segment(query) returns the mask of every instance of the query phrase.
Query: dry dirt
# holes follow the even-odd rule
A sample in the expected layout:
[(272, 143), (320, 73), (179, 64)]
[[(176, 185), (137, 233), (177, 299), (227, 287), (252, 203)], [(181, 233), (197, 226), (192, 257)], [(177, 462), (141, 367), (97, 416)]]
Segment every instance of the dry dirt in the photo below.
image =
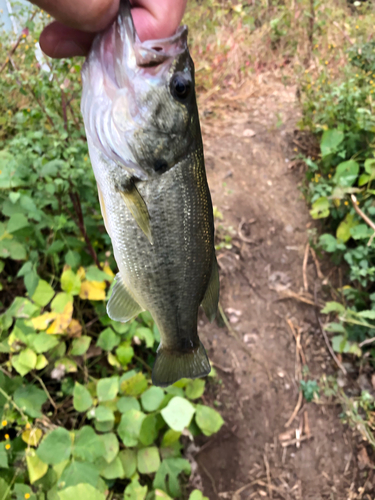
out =
[[(218, 374), (221, 385), (214, 386), (205, 401), (218, 407), (226, 422), (217, 437), (201, 439), (202, 449), (195, 455), (205, 494), (211, 499), (301, 499), (305, 500), (371, 498), (375, 487), (373, 472), (363, 471), (357, 464), (358, 447), (352, 433), (340, 420), (341, 407), (334, 404), (317, 404), (304, 402), (290, 425), (286, 426), (298, 402), (301, 363), (296, 361), (296, 342), (287, 320), (295, 326), (295, 334), (299, 335), (309, 371), (308, 378), (318, 380), (325, 373), (333, 373), (335, 368), (318, 327), (314, 306), (284, 296), (289, 290), (300, 295), (303, 291), (303, 261), (311, 219), (299, 187), (304, 173), (289, 167), (294, 154), (293, 135), (300, 115), (294, 89), (275, 84), (265, 96), (248, 98), (246, 111), (235, 110), (230, 105), (224, 119), (202, 118), (208, 178), (214, 205), (223, 213), (222, 227), (234, 229), (233, 247), (218, 252), (221, 280), (221, 303), (231, 323), (232, 333), (226, 328), (200, 320), (200, 334)], [(306, 269), (308, 292), (312, 297), (315, 278), (315, 264), (310, 256)], [(358, 496), (358, 485), (365, 485), (365, 490)]]

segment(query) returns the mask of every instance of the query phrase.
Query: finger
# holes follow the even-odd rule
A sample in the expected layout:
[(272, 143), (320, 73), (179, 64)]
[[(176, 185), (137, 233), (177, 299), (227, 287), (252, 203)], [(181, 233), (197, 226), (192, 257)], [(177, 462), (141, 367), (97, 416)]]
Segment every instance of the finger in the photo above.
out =
[(70, 27), (84, 31), (93, 32), (99, 31), (107, 27), (117, 14), (119, 6), (119, 0), (32, 0), (32, 2), (53, 16), (57, 21)]
[(45, 28), (41, 34), (39, 41), (42, 51), (47, 55), (53, 58), (59, 58), (79, 56), (83, 56), (87, 55), (92, 43), (95, 33), (88, 33), (83, 31), (68, 27), (56, 21), (54, 21)]
[[(137, 32), (141, 40), (152, 39), (165, 38), (174, 34), (181, 21), (186, 5), (186, 0), (165, 0), (157, 2), (154, 0), (133, 0), (132, 15)], [(40, 37), (40, 44), (44, 53), (51, 57), (56, 58), (79, 56), (83, 56), (87, 54), (89, 50), (95, 34), (91, 33), (86, 33), (80, 29), (76, 29), (57, 22), (53, 22), (44, 29)], [(52, 13), (49, 3), (44, 0), (36, 0), (40, 3), (48, 3), (48, 11)], [(71, 0), (67, 0), (67, 6)]]
[(139, 38), (143, 41), (149, 39), (156, 39), (169, 37), (175, 33), (182, 19), (186, 6), (187, 0), (166, 0), (162, 1), (148, 0), (131, 0), (132, 8), (132, 15)]

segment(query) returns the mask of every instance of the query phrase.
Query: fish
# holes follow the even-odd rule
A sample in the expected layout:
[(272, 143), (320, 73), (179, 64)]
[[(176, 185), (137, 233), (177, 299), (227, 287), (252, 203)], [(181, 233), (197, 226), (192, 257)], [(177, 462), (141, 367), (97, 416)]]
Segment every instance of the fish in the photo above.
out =
[(119, 270), (107, 306), (108, 316), (114, 321), (127, 322), (145, 310), (149, 311), (160, 332), (160, 342), (152, 372), (152, 384), (165, 388), (184, 377), (192, 379), (208, 375), (211, 369), (205, 349), (198, 336), (198, 314), (200, 305), (211, 322), (216, 318), (219, 296), (219, 277), (214, 245), (214, 220), (212, 203), (205, 170), (203, 147), (195, 90), (194, 65), (188, 49), (186, 26), (180, 26), (174, 35), (168, 38), (141, 42), (135, 30), (128, 1), (121, 0), (118, 15), (111, 26), (96, 36), (82, 69), (82, 88), (81, 110), (84, 121), (90, 158), (96, 180), (100, 205), (106, 231), (111, 239), (115, 259)]

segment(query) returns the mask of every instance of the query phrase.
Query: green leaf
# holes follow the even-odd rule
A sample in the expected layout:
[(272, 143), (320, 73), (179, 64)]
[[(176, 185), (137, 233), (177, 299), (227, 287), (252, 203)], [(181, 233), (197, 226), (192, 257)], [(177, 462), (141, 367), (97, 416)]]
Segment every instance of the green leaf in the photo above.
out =
[(203, 496), (203, 494), (199, 489), (198, 491), (197, 489), (192, 491), (189, 497), (189, 500), (209, 500), (208, 497)]
[(373, 320), (375, 320), (375, 310), (364, 310), (358, 313), (358, 315), (359, 317), (368, 319)]
[(62, 290), (70, 294), (74, 295), (78, 295), (80, 291), (81, 287), (81, 281), (78, 275), (74, 273), (71, 269), (67, 269), (69, 270), (64, 271), (61, 276), (61, 286)]
[(142, 423), (146, 416), (145, 414), (137, 410), (131, 409), (123, 414), (118, 428), (118, 433), (124, 444), (128, 447), (136, 446), (138, 442), (140, 432)]
[(65, 258), (65, 260), (66, 264), (72, 268), (77, 269), (81, 262), (81, 257), (79, 253), (75, 251), (70, 250), (66, 253)]
[(80, 337), (73, 340), (72, 344), (71, 355), (74, 356), (81, 356), (86, 353), (90, 345), (91, 339), (91, 338), (92, 337), (84, 335)]
[(60, 292), (55, 296), (51, 303), (51, 310), (60, 314), (62, 314), (67, 304), (73, 302), (73, 298), (72, 294), (67, 293), (63, 292)]
[(152, 486), (156, 489), (160, 489), (166, 492), (174, 498), (181, 496), (181, 491), (179, 482), (178, 478), (179, 474), (183, 472), (188, 476), (191, 472), (191, 468), (190, 464), (187, 460), (180, 458), (170, 458), (163, 460), (157, 472)]
[(59, 159), (54, 159), (44, 164), (41, 169), (39, 173), (41, 177), (52, 176), (50, 177), (55, 177), (57, 174), (67, 163)]
[(19, 357), (19, 362), (30, 369), (34, 369), (36, 365), (37, 360), (37, 356), (35, 352), (31, 349), (30, 348), (26, 348), (21, 351)]
[(163, 410), (160, 411), (164, 419), (171, 429), (182, 432), (184, 428), (188, 427), (195, 412), (195, 409), (190, 402), (183, 398), (178, 396), (173, 398)]
[(331, 312), (335, 312), (340, 313), (340, 314), (345, 312), (345, 307), (341, 304), (337, 302), (333, 301), (330, 301), (326, 303), (324, 308), (321, 311), (322, 314), (328, 314)]
[(40, 308), (27, 299), (20, 297), (16, 297), (7, 312), (8, 315), (16, 318), (20, 318), (27, 319), (31, 317), (36, 313), (40, 311)]
[(101, 332), (97, 341), (97, 346), (101, 347), (102, 349), (106, 351), (110, 351), (120, 343), (120, 337), (112, 330), (113, 329), (109, 327), (107, 328)]
[(328, 217), (329, 213), (329, 200), (325, 197), (320, 197), (313, 203), (312, 208), (310, 211), (310, 213), (313, 219), (317, 219), (324, 218)]
[(22, 244), (17, 241), (13, 239), (8, 239), (0, 241), (0, 257), (5, 258), (9, 257), (14, 260), (25, 260), (27, 256), (27, 253), (25, 248)]
[(55, 293), (52, 287), (44, 280), (40, 279), (33, 295), (31, 298), (33, 302), (42, 307), (46, 306), (51, 300), (53, 297)]
[(91, 407), (93, 403), (92, 398), (88, 390), (82, 385), (76, 382), (74, 387), (73, 398), (73, 405), (76, 411), (81, 412), (85, 412)]
[(23, 214), (19, 213), (16, 213), (12, 215), (8, 221), (7, 226), (7, 231), (8, 233), (12, 233), (24, 228), (25, 227), (29, 226), (29, 222), (27, 218)]
[(7, 441), (1, 441), (0, 444), (0, 468), (7, 468), (9, 467), (8, 462), (8, 454), (5, 448), (6, 442)]
[(359, 224), (351, 228), (351, 234), (352, 238), (356, 240), (363, 239), (369, 239), (372, 235), (374, 231), (366, 224)]
[(18, 355), (13, 355), (11, 359), (11, 363), (13, 368), (22, 376), (24, 376), (32, 370), (33, 369), (29, 367), (22, 364), (19, 360), (20, 356)]
[(97, 430), (101, 432), (105, 432), (110, 431), (113, 427), (115, 418), (113, 411), (109, 408), (103, 405), (99, 405), (94, 411), (95, 419), (95, 426)]
[(215, 410), (207, 406), (201, 405), (197, 405), (196, 410), (196, 414), (195, 419), (197, 424), (202, 431), (206, 436), (210, 436), (215, 433), (219, 431), (224, 422), (220, 414)]
[(371, 180), (371, 176), (366, 174), (361, 174), (358, 181), (358, 186), (361, 187), (366, 184)]
[(105, 500), (105, 495), (91, 485), (89, 484), (82, 483), (75, 486), (70, 487), (58, 492), (59, 500), (76, 500), (78, 499), (83, 500)]
[(19, 387), (15, 392), (13, 396), (14, 401), (18, 407), (22, 409), (22, 411), (31, 417), (36, 418), (42, 417), (41, 406), (46, 402), (48, 398), (44, 391), (33, 385), (29, 385)]
[(103, 436), (99, 436), (95, 433), (94, 429), (90, 426), (84, 426), (76, 433), (74, 442), (73, 455), (74, 457), (83, 461), (94, 462), (98, 458), (105, 455), (106, 451), (105, 444), (104, 446)]
[(159, 452), (157, 447), (149, 447), (147, 448), (139, 449), (137, 455), (137, 463), (138, 471), (142, 474), (149, 474), (153, 473), (157, 471), (160, 465), (160, 459)]
[(140, 327), (136, 329), (135, 335), (140, 339), (145, 341), (147, 349), (148, 348), (152, 348), (154, 344), (155, 339), (154, 338), (153, 332), (148, 328), (144, 327)]
[(148, 489), (147, 486), (141, 486), (137, 480), (135, 480), (128, 484), (127, 486), (124, 493), (124, 500), (144, 500), (146, 497)]
[(37, 356), (37, 360), (35, 368), (37, 370), (41, 370), (47, 366), (48, 365), (48, 361), (46, 357), (42, 354), (40, 354)]
[(105, 451), (102, 455), (105, 461), (108, 463), (112, 462), (119, 452), (119, 443), (117, 438), (115, 434), (113, 433), (106, 433), (101, 435), (100, 436), (100, 440), (101, 439), (104, 446)]
[(119, 455), (118, 455), (122, 463), (122, 465), (124, 473), (124, 477), (129, 479), (133, 476), (136, 471), (137, 465), (137, 458), (136, 451), (128, 448), (127, 449), (120, 451)]
[(72, 487), (81, 484), (84, 479), (85, 484), (89, 484), (96, 488), (99, 478), (99, 472), (96, 467), (92, 464), (87, 462), (83, 462), (73, 461), (65, 468), (58, 482), (58, 487), (59, 489)]
[(195, 379), (190, 381), (189, 382), (185, 389), (186, 395), (189, 399), (194, 400), (199, 398), (203, 395), (205, 387), (205, 380), (201, 379)]
[(370, 179), (374, 179), (375, 177), (375, 159), (367, 159), (364, 164), (364, 167), (366, 172), (369, 176)]
[(109, 275), (95, 266), (90, 266), (86, 271), (86, 279), (89, 281), (97, 281), (99, 282), (108, 281), (111, 279)]
[(321, 152), (323, 157), (337, 152), (337, 149), (344, 139), (344, 134), (342, 131), (335, 129), (331, 130), (327, 130), (323, 133), (320, 146), (321, 148)]
[(181, 432), (178, 432), (171, 429), (169, 429), (164, 435), (163, 437), (161, 446), (164, 447), (168, 447), (175, 443), (177, 441), (178, 441), (181, 435)]
[(48, 465), (41, 461), (39, 457), (36, 454), (34, 450), (29, 450), (26, 455), (26, 461), (30, 484), (34, 483), (41, 478), (46, 474), (48, 469)]
[(124, 476), (124, 470), (122, 464), (122, 462), (118, 456), (110, 463), (105, 465), (100, 471), (100, 475), (106, 479), (110, 480), (113, 479), (119, 478)]
[(147, 380), (142, 372), (140, 372), (127, 379), (122, 381), (120, 379), (120, 388), (121, 392), (129, 396), (137, 396), (143, 393), (147, 389), (148, 385)]
[(336, 233), (336, 237), (340, 239), (345, 243), (346, 242), (350, 239), (351, 235), (351, 229), (356, 226), (358, 222), (355, 218), (354, 214), (348, 212), (344, 220), (342, 220), (337, 229)]
[[(8, 484), (5, 480), (0, 477), (0, 498), (3, 500), (9, 500), (10, 498), (10, 488)], [(0, 182), (1, 184), (1, 180)]]
[(126, 367), (131, 361), (134, 355), (134, 350), (132, 346), (131, 348), (130, 342), (123, 342), (116, 350), (116, 355), (118, 360), (122, 366)]
[(141, 408), (139, 403), (137, 399), (133, 397), (121, 397), (117, 402), (117, 407), (120, 412), (123, 413), (131, 409), (134, 409), (139, 411)]
[(320, 236), (319, 241), (320, 244), (324, 250), (330, 253), (332, 253), (336, 251), (338, 247), (338, 244), (336, 238), (330, 234), (324, 234)]
[(352, 186), (355, 182), (357, 178), (359, 171), (359, 165), (355, 160), (350, 160), (341, 163), (336, 167), (336, 171), (333, 179), (336, 183), (342, 187), (348, 187)]
[(139, 438), (140, 442), (145, 446), (149, 446), (149, 445), (153, 444), (158, 435), (157, 419), (155, 414), (151, 414), (146, 416), (142, 423)]
[(59, 427), (45, 436), (37, 450), (38, 457), (45, 463), (52, 465), (57, 464), (69, 458), (72, 450), (72, 444), (70, 434), (66, 429)]
[(97, 388), (97, 395), (100, 402), (112, 400), (116, 398), (118, 392), (119, 386), (119, 377), (117, 376), (107, 378), (103, 378), (98, 381)]
[(159, 387), (152, 386), (152, 387), (145, 391), (141, 396), (141, 400), (142, 406), (145, 411), (150, 412), (157, 410), (160, 406), (164, 398), (164, 391)]

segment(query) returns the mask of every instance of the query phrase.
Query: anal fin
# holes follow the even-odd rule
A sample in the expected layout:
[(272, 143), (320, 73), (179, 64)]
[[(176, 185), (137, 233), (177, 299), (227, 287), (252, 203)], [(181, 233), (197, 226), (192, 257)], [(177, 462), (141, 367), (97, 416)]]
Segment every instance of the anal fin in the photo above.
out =
[(146, 204), (134, 183), (132, 183), (127, 190), (120, 190), (121, 196), (137, 223), (140, 228), (146, 236), (151, 244), (153, 244), (153, 240), (151, 230), (150, 218), (148, 210)]
[(132, 298), (121, 278), (119, 272), (116, 276), (116, 280), (112, 292), (111, 296), (107, 304), (107, 314), (113, 321), (126, 322), (133, 318), (143, 311), (142, 307)]
[(219, 276), (218, 269), (217, 261), (215, 255), (212, 266), (211, 275), (207, 289), (205, 295), (201, 304), (207, 317), (210, 322), (213, 322), (216, 316), (218, 307), (220, 286)]

